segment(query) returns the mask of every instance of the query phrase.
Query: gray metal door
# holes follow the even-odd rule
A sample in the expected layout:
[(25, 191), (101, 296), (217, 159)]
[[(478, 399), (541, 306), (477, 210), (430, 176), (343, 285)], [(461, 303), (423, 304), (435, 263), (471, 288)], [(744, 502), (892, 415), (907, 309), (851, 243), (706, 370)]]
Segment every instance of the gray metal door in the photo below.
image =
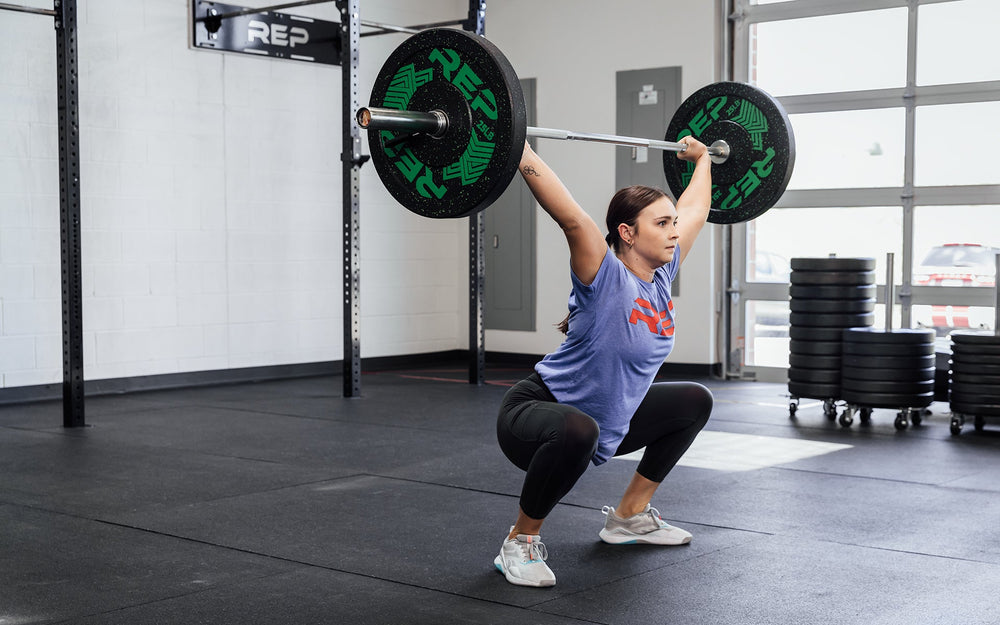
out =
[[(618, 72), (616, 76), (617, 100), (616, 134), (647, 138), (663, 139), (670, 119), (681, 103), (681, 67), (666, 67)], [(628, 148), (618, 147), (616, 153), (616, 188), (637, 184), (665, 188), (661, 151), (641, 148)]]
[[(619, 71), (616, 76), (617, 101), (616, 114), (616, 134), (644, 138), (663, 139), (670, 120), (681, 103), (681, 67), (665, 67), (637, 70)], [(661, 188), (668, 191), (663, 170), (662, 152), (658, 150), (618, 147), (616, 153), (616, 189), (636, 184)], [(672, 295), (680, 295), (680, 279), (679, 275), (672, 285)]]
[[(535, 331), (535, 226), (536, 202), (521, 178), (518, 174), (501, 197), (485, 211), (485, 251), (484, 324), (487, 329)], [(536, 79), (521, 79), (521, 85), (524, 93), (528, 125), (536, 125)], [(533, 148), (536, 140), (530, 140)]]

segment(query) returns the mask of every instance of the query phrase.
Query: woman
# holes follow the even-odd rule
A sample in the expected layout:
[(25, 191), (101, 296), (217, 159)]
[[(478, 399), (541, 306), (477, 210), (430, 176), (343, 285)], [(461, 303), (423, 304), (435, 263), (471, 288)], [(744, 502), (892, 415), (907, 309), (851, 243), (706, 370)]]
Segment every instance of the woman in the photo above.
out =
[(646, 449), (617, 507), (604, 506), (606, 520), (599, 537), (607, 543), (686, 544), (692, 534), (664, 522), (650, 505), (651, 496), (706, 423), (714, 401), (706, 387), (688, 382), (652, 384), (656, 373), (673, 346), (674, 327), (670, 285), (710, 213), (711, 161), (704, 143), (686, 137), (687, 148), (677, 157), (696, 163), (692, 179), (675, 207), (662, 191), (646, 187), (628, 187), (616, 193), (609, 206), (606, 221), (609, 234), (605, 238), (594, 220), (579, 206), (555, 174), (526, 144), (519, 169), (539, 204), (561, 227), (569, 244), (572, 287), (568, 317), (559, 327), (568, 335), (560, 347), (537, 364), (533, 374), (507, 391), (498, 416), (498, 439), (505, 456), (526, 472), (517, 517), (494, 564), (513, 585), (554, 586), (556, 578), (545, 562), (548, 554), (539, 533), (547, 514), (566, 495), (591, 462), (598, 466), (612, 457)]

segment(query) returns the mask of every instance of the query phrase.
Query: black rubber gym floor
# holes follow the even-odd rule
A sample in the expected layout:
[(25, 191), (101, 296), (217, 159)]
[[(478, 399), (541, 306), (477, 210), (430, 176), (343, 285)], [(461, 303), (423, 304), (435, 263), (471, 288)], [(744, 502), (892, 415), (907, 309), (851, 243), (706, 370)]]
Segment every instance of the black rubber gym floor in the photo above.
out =
[(598, 541), (602, 505), (615, 505), (636, 463), (624, 458), (591, 468), (547, 521), (542, 533), (558, 585), (547, 590), (510, 586), (492, 564), (515, 514), (521, 475), (501, 454), (495, 440), (495, 410), (507, 386), (527, 371), (490, 369), (486, 386), (470, 386), (460, 365), (453, 369), (381, 372), (363, 375), (363, 398), (344, 399), (337, 376), (88, 398), (86, 429), (63, 429), (59, 402), (0, 407), (0, 623), (335, 623), (354, 624), (529, 623), (838, 624), (997, 623), (1000, 596), (1000, 422), (950, 435), (947, 404), (935, 403), (921, 426), (896, 431), (893, 411), (876, 409), (870, 425), (844, 428), (824, 418), (820, 402), (803, 399), (795, 420), (789, 419), (785, 385), (703, 379), (716, 395), (716, 407), (707, 428), (668, 478), (653, 502), (667, 519), (693, 532), (693, 542), (681, 547), (611, 546)]

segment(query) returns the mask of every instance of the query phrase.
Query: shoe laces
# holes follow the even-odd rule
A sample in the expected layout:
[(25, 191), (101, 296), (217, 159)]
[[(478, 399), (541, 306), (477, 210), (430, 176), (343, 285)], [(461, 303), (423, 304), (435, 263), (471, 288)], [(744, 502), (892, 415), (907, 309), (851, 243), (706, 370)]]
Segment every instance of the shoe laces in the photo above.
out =
[[(659, 511), (655, 507), (650, 506), (643, 512), (637, 514), (650, 514), (658, 523), (662, 523), (662, 517)], [(614, 511), (614, 508), (607, 506), (603, 506), (601, 511), (606, 517), (610, 513)], [(624, 517), (619, 517), (620, 518), (626, 518)]]
[(650, 506), (647, 511), (648, 515), (649, 513), (653, 519), (661, 528), (666, 529), (672, 528), (669, 524), (663, 520), (661, 515), (659, 511), (654, 507)]
[(525, 535), (525, 541), (517, 540), (517, 543), (520, 548), (524, 562), (543, 561), (547, 559), (547, 550), (544, 543), (535, 540), (535, 536)]

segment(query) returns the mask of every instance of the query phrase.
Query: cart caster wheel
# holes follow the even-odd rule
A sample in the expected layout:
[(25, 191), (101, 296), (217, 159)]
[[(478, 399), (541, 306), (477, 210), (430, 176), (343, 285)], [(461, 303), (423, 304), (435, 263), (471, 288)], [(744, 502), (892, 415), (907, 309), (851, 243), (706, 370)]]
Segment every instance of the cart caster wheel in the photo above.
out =
[(825, 416), (831, 421), (833, 421), (837, 418), (836, 411), (836, 405), (835, 400), (831, 399), (824, 400), (823, 408)]
[(910, 413), (910, 419), (911, 423), (915, 426), (919, 426), (922, 424), (923, 414), (920, 409), (913, 409)]
[(859, 412), (860, 422), (863, 425), (869, 425), (871, 421), (872, 409), (870, 408), (861, 408)]
[(985, 423), (985, 418), (982, 416), (975, 416), (974, 425), (975, 431), (979, 432), (983, 431)]
[(839, 424), (843, 427), (850, 427), (853, 422), (852, 410), (849, 407), (844, 409), (839, 418)]
[(789, 406), (789, 417), (794, 419), (797, 411), (797, 407), (798, 407), (796, 403), (790, 403)]
[(958, 416), (953, 416), (950, 423), (950, 431), (952, 435), (956, 435), (960, 434), (962, 429), (963, 423), (963, 419)]
[(898, 413), (894, 422), (894, 425), (897, 430), (905, 430), (908, 426), (908, 422), (905, 411)]

